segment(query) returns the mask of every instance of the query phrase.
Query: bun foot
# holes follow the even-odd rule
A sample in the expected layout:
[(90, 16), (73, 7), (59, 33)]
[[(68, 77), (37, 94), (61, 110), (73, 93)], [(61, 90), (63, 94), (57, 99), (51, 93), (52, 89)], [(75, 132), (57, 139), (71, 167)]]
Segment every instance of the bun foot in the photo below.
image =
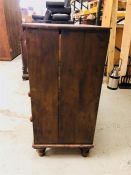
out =
[(43, 157), (45, 154), (46, 148), (42, 148), (44, 149), (37, 149), (37, 151), (40, 157)]
[(29, 75), (27, 74), (23, 74), (22, 79), (25, 80), (29, 80)]
[(31, 93), (29, 92), (28, 91), (28, 96), (31, 97)]
[(30, 122), (33, 122), (33, 119), (31, 115), (30, 120)]
[(81, 154), (83, 157), (87, 157), (89, 153), (89, 148), (80, 148)]

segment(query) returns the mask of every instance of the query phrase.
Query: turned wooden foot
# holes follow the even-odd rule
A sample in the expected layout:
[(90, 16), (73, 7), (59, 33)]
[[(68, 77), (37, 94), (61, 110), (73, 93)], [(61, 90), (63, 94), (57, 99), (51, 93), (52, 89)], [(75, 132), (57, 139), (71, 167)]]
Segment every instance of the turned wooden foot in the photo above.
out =
[(29, 74), (27, 73), (25, 74), (24, 72), (22, 78), (24, 80), (29, 80)]
[(42, 148), (44, 149), (37, 149), (37, 151), (40, 157), (44, 156), (45, 154), (46, 148)]
[(83, 157), (87, 157), (89, 153), (89, 148), (80, 148), (81, 154)]
[(28, 96), (31, 97), (31, 93), (29, 92), (28, 91)]
[(30, 118), (30, 122), (34, 121), (33, 120), (32, 115)]

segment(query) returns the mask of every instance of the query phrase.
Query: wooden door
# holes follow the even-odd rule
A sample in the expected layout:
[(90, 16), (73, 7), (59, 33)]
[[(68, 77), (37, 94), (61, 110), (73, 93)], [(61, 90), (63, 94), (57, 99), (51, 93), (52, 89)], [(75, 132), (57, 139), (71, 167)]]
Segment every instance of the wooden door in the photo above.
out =
[(34, 137), (34, 144), (55, 143), (59, 142), (58, 141), (58, 61), (59, 51), (58, 53), (59, 47), (59, 34), (57, 30), (50, 30), (32, 29), (28, 29), (26, 33), (27, 43), (28, 56), (29, 60), (28, 59), (29, 69), (29, 74), (30, 86), (31, 96), (32, 110)]
[(61, 31), (61, 69), (60, 74), (61, 78), (60, 80), (61, 94), (60, 98), (59, 125), (59, 143), (85, 143), (92, 144), (95, 128), (97, 114), (100, 94), (103, 75), (104, 66), (106, 55), (109, 36), (109, 30), (107, 31), (100, 29), (95, 30), (89, 28), (87, 31), (65, 30), (67, 29)]

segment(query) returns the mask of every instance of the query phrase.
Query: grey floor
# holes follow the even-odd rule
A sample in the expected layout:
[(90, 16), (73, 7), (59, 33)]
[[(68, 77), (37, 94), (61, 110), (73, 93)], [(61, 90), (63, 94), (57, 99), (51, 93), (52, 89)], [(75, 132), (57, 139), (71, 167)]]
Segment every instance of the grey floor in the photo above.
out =
[(30, 99), (27, 95), (29, 88), (28, 81), (22, 81), (21, 77), (22, 73), (21, 68), (22, 67), (21, 60), (20, 56), (11, 62), (0, 62), (0, 175), (82, 175), (86, 174), (93, 175), (130, 175), (131, 173), (131, 90), (122, 90), (112, 91), (107, 89), (105, 83), (103, 85), (99, 109), (96, 130), (94, 141), (95, 148), (90, 151), (90, 157), (84, 158), (79, 154), (79, 150), (75, 149), (48, 149), (46, 157), (39, 157), (35, 150), (31, 149), (33, 139), (32, 126), (31, 122), (28, 120), (31, 114), (30, 103)]

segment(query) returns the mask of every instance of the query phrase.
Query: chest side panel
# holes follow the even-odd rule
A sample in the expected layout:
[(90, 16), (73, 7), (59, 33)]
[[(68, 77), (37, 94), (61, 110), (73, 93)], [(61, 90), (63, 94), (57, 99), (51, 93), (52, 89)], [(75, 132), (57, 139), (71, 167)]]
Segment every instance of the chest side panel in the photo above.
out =
[(102, 82), (103, 76), (104, 65), (106, 56), (107, 49), (109, 36), (109, 32), (107, 31), (103, 32), (99, 31), (71, 31), (63, 30), (61, 36), (61, 77), (60, 81), (61, 91), (60, 106), (59, 129), (60, 133), (59, 138), (59, 143), (92, 143), (93, 141), (94, 134), (97, 115), (99, 101)]
[(28, 56), (29, 74), (30, 85), (31, 97), (33, 123), (34, 137), (34, 144), (55, 143), (57, 143), (58, 137), (58, 59), (59, 51), (58, 53), (59, 41), (59, 34), (57, 30), (52, 30), (28, 29), (26, 33), (27, 43)]

